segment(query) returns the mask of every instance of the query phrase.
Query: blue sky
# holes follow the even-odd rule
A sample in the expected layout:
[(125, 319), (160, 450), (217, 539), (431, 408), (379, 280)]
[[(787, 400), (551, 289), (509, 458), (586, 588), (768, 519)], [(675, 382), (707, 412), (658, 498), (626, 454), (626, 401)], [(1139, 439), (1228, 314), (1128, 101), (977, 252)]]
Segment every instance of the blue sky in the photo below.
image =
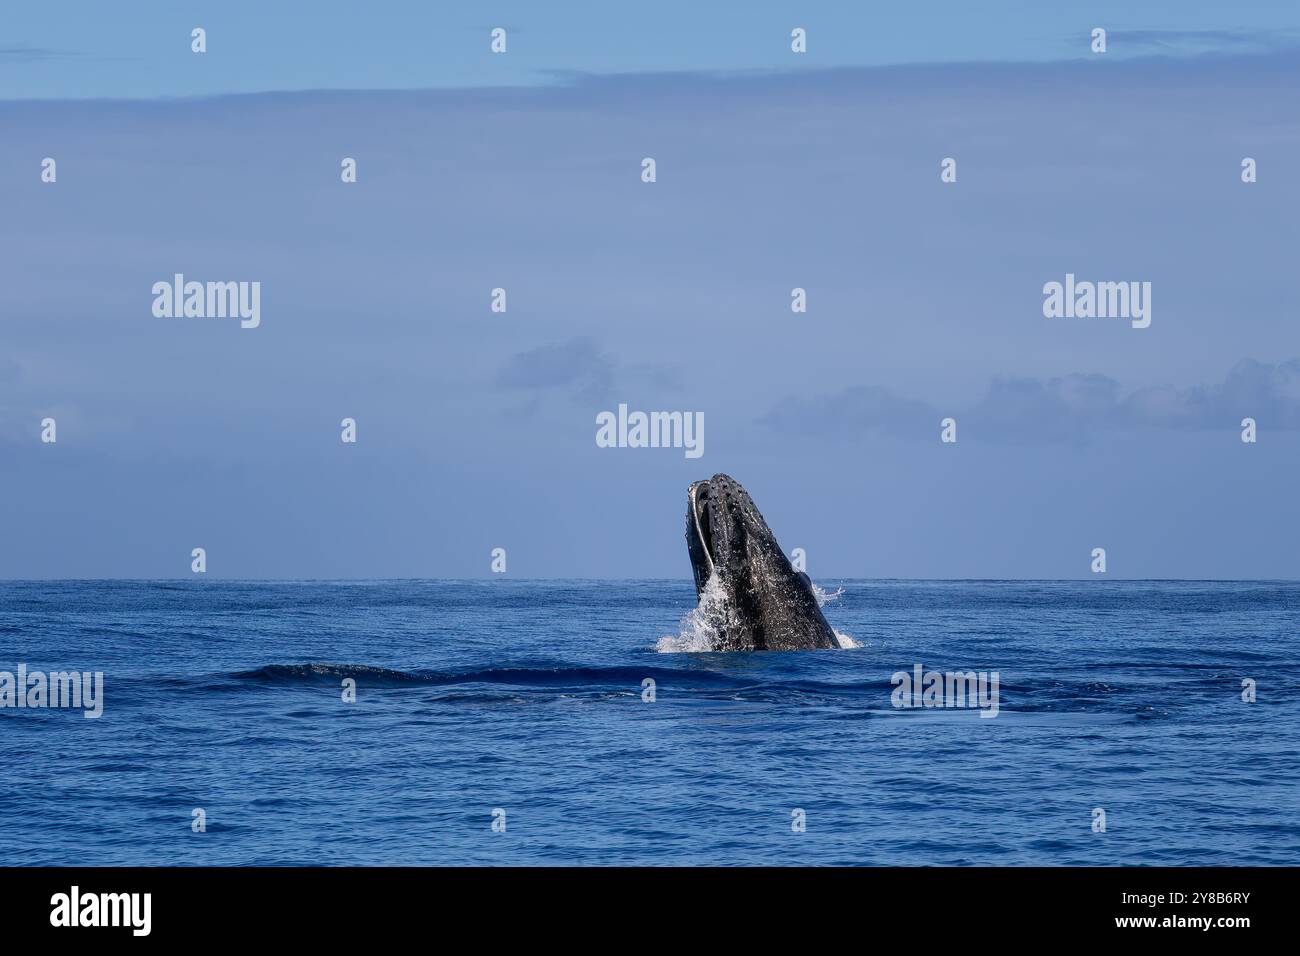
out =
[[(661, 0), (642, 4), (587, 0), (472, 3), (438, 0), (379, 0), (375, 3), (145, 0), (124, 4), (52, 1), (9, 5), (0, 28), (0, 96), (7, 98), (153, 97), (312, 89), (393, 89), (547, 84), (574, 72), (599, 74), (677, 71), (801, 70), (908, 63), (1059, 61), (1087, 56), (1090, 31), (1098, 25), (1109, 30), (1111, 59), (1174, 53), (1257, 51), (1300, 39), (1300, 7), (1291, 0), (1214, 4), (1167, 0), (1070, 4), (1023, 0), (977, 4), (926, 0), (893, 4), (759, 1), (702, 4), (691, 0)], [(789, 31), (797, 26), (808, 30), (808, 54), (796, 60), (789, 51)], [(508, 54), (494, 57), (488, 50), (488, 32), (496, 26), (508, 30)], [(208, 53), (200, 57), (190, 53), (190, 31), (196, 26), (208, 31)]]
[[(507, 547), (511, 576), (686, 577), (684, 494), (690, 480), (726, 470), (748, 486), (786, 548), (805, 547), (813, 576), (1082, 577), (1100, 545), (1114, 577), (1300, 577), (1294, 478), (1300, 465), (1300, 347), (1294, 304), (1300, 56), (1290, 42), (1295, 6), (1255, 4), (1217, 15), (1144, 4), (1141, 21), (1096, 5), (1085, 16), (1014, 4), (977, 17), (957, 3), (868, 15), (763, 4), (729, 16), (663, 4), (639, 23), (595, 5), (550, 17), (522, 5), (371, 16), (363, 9), (263, 21), (250, 5), (142, 7), (127, 17), (59, 4), (5, 23), (0, 284), (0, 577), (188, 576), (190, 548), (206, 547), (212, 577), (487, 576), (491, 548)], [(1153, 283), (1153, 325), (1044, 319), (1041, 286), (1066, 275)], [(178, 271), (196, 279), (261, 281), (262, 326), (152, 317), (150, 286)], [(595, 414), (617, 406), (704, 411), (707, 452), (596, 448)], [(1092, 23), (1117, 22), (1141, 39), (1142, 55), (1087, 54)], [(790, 71), (789, 23), (809, 26), (811, 56)], [(489, 60), (485, 30), (499, 22), (511, 29), (511, 53)], [(188, 53), (188, 27), (207, 21), (210, 59)], [(939, 444), (939, 417), (958, 418), (959, 443)], [(359, 183), (339, 182), (340, 157), (358, 158)], [(1239, 420), (1257, 417), (1261, 441), (1241, 444)], [(358, 419), (359, 444), (339, 443), (342, 417)], [(39, 443), (42, 417), (58, 418), (58, 444)], [(958, 158), (958, 183), (938, 182), (942, 157)], [(1259, 183), (1240, 183), (1241, 157), (1258, 159)], [(791, 287), (808, 289), (809, 313), (790, 313)], [(509, 312), (488, 311), (494, 286), (508, 288)], [(658, 183), (640, 182), (641, 157), (658, 159)], [(44, 156), (58, 158), (58, 183), (39, 182)]]

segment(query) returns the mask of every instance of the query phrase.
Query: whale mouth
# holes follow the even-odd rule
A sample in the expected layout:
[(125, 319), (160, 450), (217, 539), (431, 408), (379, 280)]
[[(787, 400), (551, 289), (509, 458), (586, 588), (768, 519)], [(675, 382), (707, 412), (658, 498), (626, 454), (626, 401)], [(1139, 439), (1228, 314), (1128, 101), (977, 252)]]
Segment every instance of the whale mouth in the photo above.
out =
[(695, 481), (689, 486), (686, 536), (688, 549), (698, 593), (702, 594), (710, 579), (715, 576), (725, 576), (743, 565), (745, 544), (753, 535), (770, 534), (744, 489), (729, 476), (719, 473), (712, 478)]
[(693, 526), (693, 542), (698, 548), (707, 563), (707, 568), (710, 575), (715, 571), (716, 566), (710, 545), (711, 539), (711, 528), (709, 512), (710, 483), (707, 479), (692, 483), (689, 489), (689, 505)]

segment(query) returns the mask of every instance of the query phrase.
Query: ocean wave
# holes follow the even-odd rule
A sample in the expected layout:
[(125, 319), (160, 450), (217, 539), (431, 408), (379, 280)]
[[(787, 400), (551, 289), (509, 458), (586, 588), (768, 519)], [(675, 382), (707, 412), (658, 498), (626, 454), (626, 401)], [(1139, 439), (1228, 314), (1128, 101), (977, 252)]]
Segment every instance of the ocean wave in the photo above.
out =
[[(912, 718), (948, 715), (975, 707), (893, 707), (893, 668), (873, 664), (868, 671), (838, 655), (718, 653), (683, 655), (680, 666), (578, 666), (558, 661), (527, 661), (509, 665), (442, 670), (419, 670), (334, 662), (273, 663), (247, 669), (197, 675), (136, 675), (114, 679), (115, 694), (143, 701), (152, 697), (151, 690), (184, 695), (218, 695), (329, 687), (335, 693), (344, 679), (353, 678), (361, 690), (429, 692), (427, 699), (440, 703), (540, 702), (567, 699), (614, 700), (640, 697), (648, 679), (654, 681), (657, 700), (685, 703), (726, 700), (787, 706), (832, 705), (847, 714), (878, 714)], [(999, 712), (1026, 715), (1107, 715), (1139, 720), (1161, 719), (1235, 698), (1240, 686), (1235, 674), (1188, 671), (1174, 665), (1163, 679), (1153, 680), (1148, 670), (1115, 673), (1100, 681), (1088, 666), (1071, 673), (1049, 672), (1003, 674), (999, 684)]]
[[(776, 655), (765, 655), (751, 667), (727, 671), (726, 662), (738, 660), (737, 654), (715, 654), (721, 669), (646, 667), (507, 666), (445, 671), (404, 670), (367, 665), (319, 662), (271, 664), (231, 673), (171, 679), (172, 686), (203, 691), (267, 689), (328, 684), (336, 687), (344, 678), (353, 678), (361, 688), (426, 688), (442, 690), (439, 699), (479, 700), (503, 695), (510, 699), (558, 698), (569, 696), (627, 697), (641, 694), (646, 678), (654, 680), (659, 699), (720, 699), (755, 702), (802, 703), (820, 702), (859, 706), (869, 711), (910, 716), (937, 715), (955, 710), (950, 707), (894, 708), (890, 698), (896, 686), (884, 671), (863, 680), (824, 680), (808, 677), (805, 670), (775, 662)], [(1057, 678), (1000, 683), (1000, 710), (1024, 714), (1099, 713), (1126, 714), (1140, 719), (1168, 716), (1166, 707), (1152, 706), (1152, 688), (1143, 684), (1123, 685)]]
[(267, 686), (330, 682), (351, 678), (370, 686), (464, 686), (483, 684), (551, 690), (570, 688), (594, 688), (598, 689), (639, 688), (645, 679), (698, 689), (747, 687), (754, 684), (753, 678), (741, 678), (714, 671), (645, 667), (514, 666), (445, 671), (408, 671), (363, 665), (327, 663), (273, 664), (225, 675), (217, 675), (214, 679), (254, 686)]
[(891, 683), (882, 677), (861, 681), (835, 681), (811, 679), (769, 662), (728, 669), (728, 665), (742, 659), (735, 655), (717, 653), (718, 669), (693, 666), (680, 668), (620, 666), (603, 667), (547, 666), (511, 666), (442, 671), (404, 670), (367, 665), (323, 662), (267, 664), (256, 668), (225, 673), (161, 678), (122, 678), (116, 682), (118, 686), (135, 683), (162, 685), (176, 692), (231, 692), (328, 685), (337, 687), (344, 678), (355, 679), (359, 688), (426, 688), (462, 692), (467, 699), (483, 693), (486, 687), (510, 691), (512, 695), (557, 697), (566, 694), (610, 696), (640, 695), (647, 678), (654, 681), (659, 695), (678, 693), (688, 697), (786, 701), (812, 698), (845, 700), (866, 699), (887, 704)]

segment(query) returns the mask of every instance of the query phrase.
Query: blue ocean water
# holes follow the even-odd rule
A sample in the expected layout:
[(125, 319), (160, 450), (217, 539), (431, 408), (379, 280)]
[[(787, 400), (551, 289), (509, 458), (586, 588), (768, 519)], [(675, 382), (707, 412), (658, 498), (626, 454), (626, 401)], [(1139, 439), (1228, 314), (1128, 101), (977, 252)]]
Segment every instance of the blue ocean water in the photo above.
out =
[[(825, 612), (860, 648), (798, 653), (657, 653), (659, 638), (676, 634), (696, 599), (689, 581), (504, 581), (469, 582), (0, 582), (0, 669), (104, 671), (105, 711), (97, 721), (70, 710), (0, 710), (0, 844), (10, 864), (1300, 864), (1300, 583), (819, 581), (844, 590)], [(919, 663), (927, 669), (998, 671), (1002, 706), (991, 720), (972, 709), (894, 709), (891, 675)], [(357, 680), (357, 702), (342, 702), (343, 678)], [(1242, 702), (1242, 678), (1256, 680), (1258, 700)], [(206, 833), (190, 829), (194, 809), (205, 810)], [(1093, 832), (1094, 807), (1106, 811), (1106, 832)], [(494, 809), (505, 810), (505, 832), (492, 831)], [(644, 679), (655, 681), (654, 702), (642, 700)], [(805, 811), (805, 832), (792, 828), (795, 809)]]

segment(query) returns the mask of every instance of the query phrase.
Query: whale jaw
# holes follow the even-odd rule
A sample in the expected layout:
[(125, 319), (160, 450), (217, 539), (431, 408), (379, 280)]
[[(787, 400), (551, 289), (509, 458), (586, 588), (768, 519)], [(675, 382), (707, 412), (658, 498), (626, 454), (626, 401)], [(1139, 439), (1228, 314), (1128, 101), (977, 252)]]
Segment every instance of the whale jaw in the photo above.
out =
[(710, 580), (715, 578), (726, 607), (718, 622), (720, 650), (787, 650), (840, 647), (834, 632), (825, 619), (808, 575), (795, 571), (745, 489), (728, 475), (718, 474), (711, 479), (694, 482), (689, 486), (686, 537), (698, 597), (703, 598)]

